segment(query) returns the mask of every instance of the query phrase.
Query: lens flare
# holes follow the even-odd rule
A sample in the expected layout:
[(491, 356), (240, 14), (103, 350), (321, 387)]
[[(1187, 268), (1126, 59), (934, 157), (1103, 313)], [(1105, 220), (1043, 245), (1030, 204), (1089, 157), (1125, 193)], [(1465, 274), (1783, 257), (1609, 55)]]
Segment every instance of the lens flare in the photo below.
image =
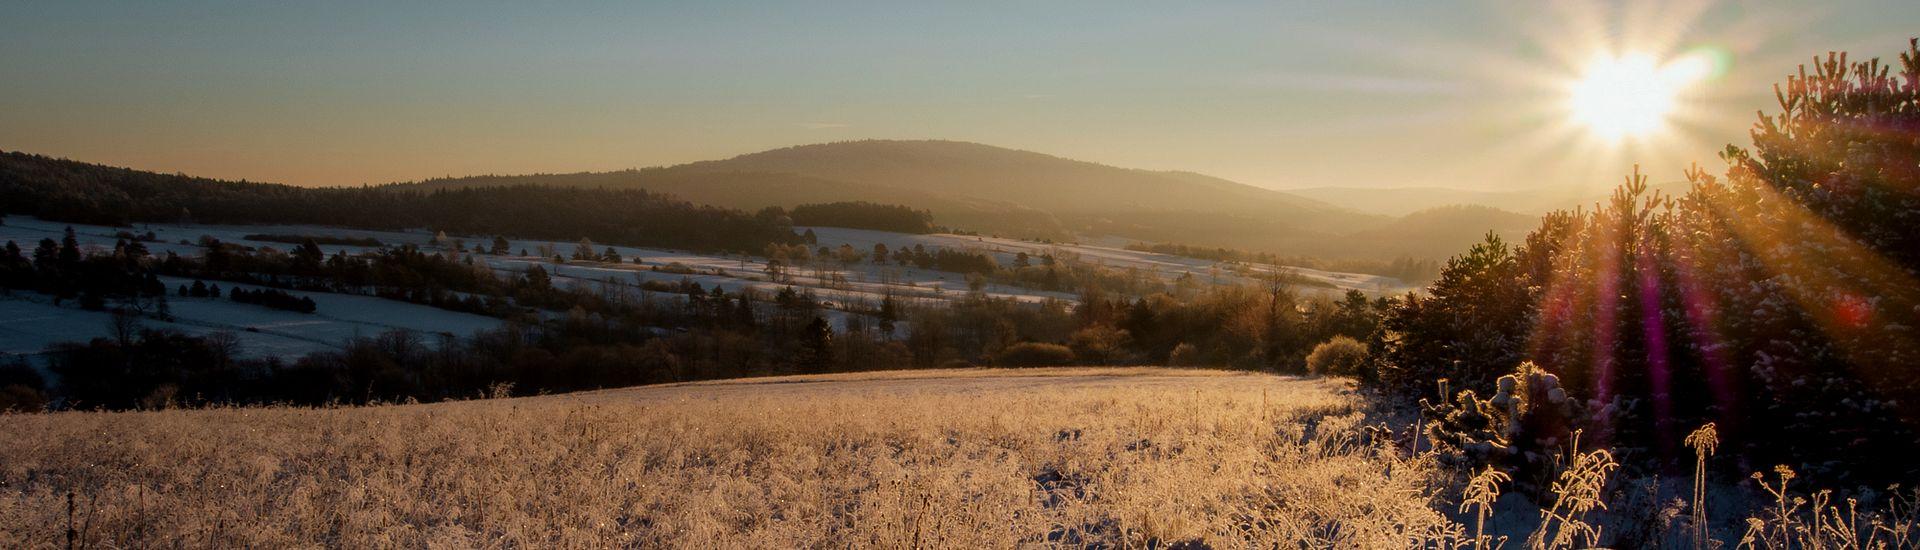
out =
[(1627, 54), (1618, 56), (1602, 56), (1589, 63), (1582, 75), (1568, 90), (1570, 111), (1575, 121), (1587, 127), (1597, 136), (1611, 140), (1647, 136), (1663, 130), (1679, 104), (1681, 94), (1693, 84), (1709, 77), (1717, 69), (1714, 60), (1705, 55), (1690, 54), (1663, 64), (1645, 54)]

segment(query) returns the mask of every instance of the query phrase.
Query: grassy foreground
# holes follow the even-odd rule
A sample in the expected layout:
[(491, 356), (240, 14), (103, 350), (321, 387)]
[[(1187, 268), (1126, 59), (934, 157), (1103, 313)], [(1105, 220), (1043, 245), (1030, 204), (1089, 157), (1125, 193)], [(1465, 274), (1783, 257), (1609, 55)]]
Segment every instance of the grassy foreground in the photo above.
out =
[(1303, 541), (1313, 546), (1384, 547), (1457, 537), (1459, 528), (1429, 508), (1436, 473), (1426, 464), (1392, 457), (1363, 443), (1359, 401), (1339, 382), (1223, 372), (1157, 369), (1038, 369), (878, 373), (661, 386), (546, 397), (336, 409), (263, 408), (0, 416), (0, 547), (61, 547), (71, 535), (87, 546), (600, 547), (964, 547), (1140, 545), (1200, 540), (1221, 548)]

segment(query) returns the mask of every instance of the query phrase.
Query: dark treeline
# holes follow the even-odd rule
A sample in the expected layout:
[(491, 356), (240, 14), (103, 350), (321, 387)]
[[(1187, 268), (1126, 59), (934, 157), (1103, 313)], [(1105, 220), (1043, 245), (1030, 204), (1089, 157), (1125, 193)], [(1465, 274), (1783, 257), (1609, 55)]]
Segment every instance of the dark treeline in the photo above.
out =
[[(868, 261), (874, 264), (910, 267), (969, 275), (1005, 274), (1001, 266), (990, 254), (970, 250), (918, 245), (891, 250), (883, 244), (877, 244), (870, 250), (861, 250), (844, 243), (837, 247), (822, 246), (812, 251), (801, 245), (771, 245), (763, 252), (771, 261), (770, 273), (775, 279), (785, 280), (791, 270), (810, 263), (817, 267), (831, 267), (835, 264), (850, 265)], [(809, 243), (819, 242), (809, 229), (802, 238)]]
[(458, 234), (504, 234), (527, 238), (569, 240), (584, 236), (604, 243), (702, 250), (756, 251), (769, 242), (795, 242), (789, 228), (734, 210), (698, 206), (647, 191), (539, 187), (533, 185), (419, 192), (396, 186), (349, 188), (311, 188), (166, 175), (76, 162), (15, 152), (0, 154), (0, 213), (26, 214), (52, 220), (118, 226), (141, 222), (316, 224), (378, 229), (431, 228)]
[(141, 313), (165, 314), (167, 288), (158, 278), (159, 272), (152, 264), (145, 245), (140, 241), (120, 240), (109, 254), (87, 255), (70, 227), (60, 240), (43, 239), (29, 252), (12, 240), (0, 247), (0, 291), (27, 290), (51, 295), (56, 305), (68, 300), (76, 300), (81, 307), (92, 310), (105, 310), (110, 307), (131, 309)]
[(928, 248), (920, 245), (907, 248), (901, 248), (888, 253), (884, 247), (875, 247), (872, 260), (876, 263), (891, 261), (900, 266), (912, 266), (920, 268), (957, 273), (991, 274), (1000, 268), (998, 263), (990, 254), (940, 247)]
[(1692, 188), (1679, 196), (1655, 196), (1637, 172), (1597, 211), (1555, 212), (1519, 244), (1492, 238), (1450, 261), (1426, 294), (1397, 299), (1372, 341), (1376, 358), (1366, 380), (1382, 389), (1426, 399), (1432, 439), (1454, 450), (1470, 467), (1497, 466), (1535, 487), (1577, 429), (1582, 447), (1611, 447), (1624, 463), (1669, 469), (1694, 458), (1680, 443), (1690, 430), (1712, 421), (1724, 441), (1715, 463), (1742, 474), (1782, 463), (1831, 485), (1851, 486), (1920, 476), (1920, 371), (1920, 233), (1912, 230), (1920, 205), (1920, 44), (1911, 44), (1898, 68), (1828, 56), (1780, 87), (1780, 113), (1760, 118), (1751, 149), (1728, 146), (1724, 178), (1691, 169)]
[(294, 235), (272, 234), (250, 234), (242, 237), (249, 241), (274, 242), (293, 244), (302, 244), (310, 241), (322, 245), (340, 245), (370, 247), (380, 247), (384, 244), (377, 239), (369, 237), (350, 237), (326, 235)]
[(285, 291), (274, 289), (266, 289), (250, 290), (243, 288), (236, 288), (228, 293), (230, 299), (236, 302), (260, 305), (273, 308), (304, 313), (314, 313), (317, 309), (317, 304), (309, 297), (297, 297)]
[(788, 214), (794, 225), (838, 227), (918, 234), (930, 233), (935, 231), (930, 212), (905, 206), (878, 204), (862, 201), (803, 204), (793, 207)]

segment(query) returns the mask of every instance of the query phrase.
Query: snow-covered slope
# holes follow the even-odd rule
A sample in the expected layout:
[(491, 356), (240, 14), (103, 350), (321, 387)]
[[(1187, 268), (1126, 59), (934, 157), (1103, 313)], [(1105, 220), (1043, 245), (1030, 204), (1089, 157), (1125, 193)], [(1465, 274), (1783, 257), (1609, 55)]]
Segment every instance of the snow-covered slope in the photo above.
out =
[[(318, 302), (318, 313), (302, 314), (221, 299), (170, 297), (174, 322), (148, 321), (148, 326), (198, 334), (230, 331), (239, 337), (245, 355), (293, 357), (336, 346), (350, 338), (399, 329), (459, 337), (500, 325), (498, 319), (367, 296), (297, 292)], [(919, 245), (991, 253), (1003, 266), (1012, 264), (1017, 253), (1026, 252), (1037, 265), (1042, 255), (1051, 254), (1170, 280), (1191, 273), (1199, 281), (1248, 284), (1263, 273), (1284, 272), (1315, 283), (1307, 292), (1334, 292), (1355, 289), (1372, 292), (1404, 291), (1406, 285), (1387, 277), (1265, 265), (1246, 266), (1239, 273), (1208, 260), (1082, 244), (1059, 244), (952, 234), (919, 235), (814, 226), (819, 246), (837, 248), (844, 243), (864, 253), (881, 243), (894, 251)], [(563, 285), (619, 285), (636, 288), (649, 281), (671, 283), (689, 279), (708, 289), (778, 291), (788, 284), (771, 279), (765, 257), (707, 255), (668, 250), (615, 246), (625, 262), (552, 262), (541, 250), (570, 255), (577, 243), (511, 239), (507, 256), (472, 255), (496, 271), (518, 273), (538, 264)], [(314, 226), (155, 224), (124, 228), (68, 224), (14, 216), (0, 226), (0, 242), (13, 241), (29, 252), (42, 239), (58, 240), (70, 225), (84, 248), (110, 250), (118, 233), (154, 233), (158, 241), (146, 243), (153, 254), (199, 255), (202, 236), (258, 248), (291, 249), (291, 243), (248, 241), (246, 235), (263, 234), (372, 238), (386, 245), (411, 244), (431, 249), (434, 235), (425, 231), (373, 231)], [(815, 293), (832, 311), (879, 303), (887, 294), (906, 301), (936, 302), (954, 299), (970, 292), (961, 274), (864, 262), (789, 268), (792, 284)], [(82, 341), (108, 334), (108, 314), (52, 304), (45, 296), (28, 293), (0, 297), (0, 353), (33, 354), (58, 341)], [(1033, 303), (1077, 298), (1071, 293), (989, 284), (981, 290), (987, 295)], [(325, 252), (364, 252), (368, 246), (320, 245)], [(491, 246), (491, 237), (468, 237), (462, 241), (468, 247)], [(830, 313), (837, 325), (845, 326), (845, 312)], [(192, 281), (168, 278), (169, 289)], [(674, 300), (680, 296), (654, 293), (655, 299)], [(221, 282), (226, 289), (248, 286)]]

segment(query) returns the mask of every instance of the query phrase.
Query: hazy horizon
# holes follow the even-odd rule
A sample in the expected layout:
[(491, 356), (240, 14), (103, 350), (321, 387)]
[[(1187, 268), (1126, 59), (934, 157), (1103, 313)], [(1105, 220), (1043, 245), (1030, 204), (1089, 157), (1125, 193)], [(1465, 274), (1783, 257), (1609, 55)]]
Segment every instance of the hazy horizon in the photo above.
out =
[[(1271, 188), (1425, 186), (1480, 190), (1610, 187), (1637, 162), (1658, 180), (1674, 180), (1690, 161), (1712, 166), (1725, 143), (1744, 143), (1756, 109), (1774, 109), (1769, 85), (1817, 52), (1846, 49), (1858, 57), (1888, 56), (1920, 20), (1892, 18), (1900, 3), (1874, 1), (1812, 9), (1771, 2), (1562, 3), (1550, 8), (1498, 3), (1207, 6), (1174, 13), (1086, 4), (921, 6), (849, 3), (802, 7), (616, 5), (437, 7), (93, 4), (27, 2), (0, 23), (0, 89), (13, 99), (0, 105), (0, 148), (152, 170), (303, 185), (358, 185), (451, 176), (618, 170), (717, 159), (779, 147), (861, 139), (940, 139), (975, 142), (1130, 168), (1191, 171)], [(1608, 143), (1572, 130), (1561, 98), (1585, 55), (1631, 50), (1663, 58), (1710, 51), (1722, 64), (1691, 94), (1667, 133)]]

